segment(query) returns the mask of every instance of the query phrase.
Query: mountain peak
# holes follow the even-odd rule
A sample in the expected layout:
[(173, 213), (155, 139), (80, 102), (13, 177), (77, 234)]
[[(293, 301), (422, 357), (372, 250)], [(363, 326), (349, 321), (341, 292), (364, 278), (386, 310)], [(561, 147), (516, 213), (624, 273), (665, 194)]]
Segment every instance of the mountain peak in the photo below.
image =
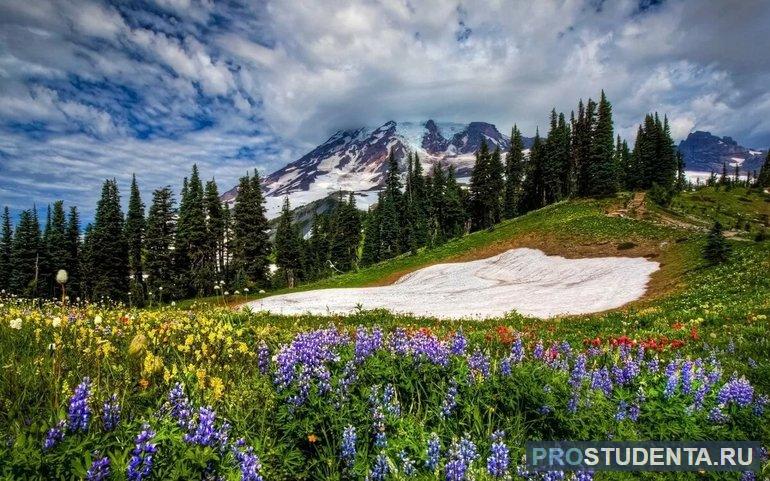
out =
[(687, 171), (706, 172), (720, 172), (726, 163), (729, 167), (737, 166), (743, 171), (747, 172), (759, 169), (764, 161), (765, 152), (759, 149), (751, 149), (741, 146), (730, 136), (719, 137), (707, 131), (694, 131), (689, 134), (686, 139), (681, 141), (677, 149), (682, 153)]

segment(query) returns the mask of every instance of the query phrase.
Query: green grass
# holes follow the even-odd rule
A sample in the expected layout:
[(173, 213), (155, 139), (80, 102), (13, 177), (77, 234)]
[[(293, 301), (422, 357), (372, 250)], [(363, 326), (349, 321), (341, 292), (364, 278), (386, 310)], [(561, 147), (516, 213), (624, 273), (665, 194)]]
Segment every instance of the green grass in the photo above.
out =
[(746, 230), (747, 223), (749, 227), (748, 231), (752, 233), (760, 229), (770, 226), (770, 196), (756, 189), (749, 189), (742, 187), (727, 189), (720, 187), (704, 187), (692, 192), (685, 192), (675, 197), (670, 208), (674, 212), (685, 216), (697, 223), (706, 226), (717, 220), (728, 229)]

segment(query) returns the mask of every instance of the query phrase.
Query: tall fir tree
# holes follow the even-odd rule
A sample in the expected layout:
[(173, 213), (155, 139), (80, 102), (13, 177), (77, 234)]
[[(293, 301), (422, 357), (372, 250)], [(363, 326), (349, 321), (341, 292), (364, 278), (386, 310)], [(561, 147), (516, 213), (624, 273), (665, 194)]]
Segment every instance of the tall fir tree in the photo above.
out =
[(211, 280), (213, 273), (208, 270), (209, 265), (207, 261), (210, 243), (206, 223), (206, 212), (204, 204), (204, 192), (197, 165), (193, 165), (192, 172), (180, 202), (179, 215), (177, 226), (176, 245), (179, 249), (180, 256), (187, 256), (183, 259), (179, 259), (179, 278), (182, 285), (187, 287), (183, 294), (190, 294), (203, 295), (213, 289)]
[(380, 236), (381, 246), (380, 257), (384, 259), (394, 257), (402, 252), (403, 231), (404, 227), (402, 222), (403, 212), (403, 198), (399, 167), (394, 150), (391, 150), (388, 162), (388, 174), (382, 199)]
[(9, 208), (5, 205), (3, 212), (2, 221), (2, 226), (0, 232), (0, 292), (9, 292), (10, 288), (10, 281), (12, 274), (11, 264), (13, 237), (13, 227), (11, 221)]
[(770, 188), (770, 151), (769, 151), (766, 159), (761, 168), (759, 174), (755, 176), (756, 180), (755, 184), (761, 189)]
[(92, 237), (91, 268), (93, 279), (93, 297), (97, 300), (103, 297), (115, 300), (122, 300), (127, 298), (129, 283), (128, 248), (124, 235), (124, 217), (121, 210), (119, 193), (117, 181), (113, 179), (105, 181), (100, 199), (97, 205), (93, 227)]
[(11, 253), (11, 275), (9, 283), (11, 292), (24, 297), (34, 297), (38, 295), (37, 282), (39, 278), (39, 266), (42, 249), (42, 242), (40, 228), (37, 216), (36, 209), (21, 211), (14, 234)]
[(429, 196), (429, 244), (434, 246), (443, 243), (447, 238), (445, 234), (446, 221), (444, 208), (445, 204), (446, 184), (446, 175), (440, 162), (436, 162), (433, 168), (432, 175), (426, 180), (426, 190)]
[(54, 276), (52, 264), (50, 257), (50, 240), (52, 233), (52, 219), (51, 204), (46, 206), (46, 220), (43, 231), (38, 260), (38, 264), (37, 269), (38, 273), (36, 285), (37, 287), (37, 296), (50, 298), (51, 296), (55, 296), (54, 291)]
[(239, 182), (238, 193), (233, 210), (233, 262), (236, 266), (236, 284), (243, 284), (253, 283), (263, 286), (267, 284), (268, 274), (268, 257), (271, 251), (271, 246), (268, 234), (268, 224), (265, 214), (264, 199), (261, 189), (261, 181), (256, 169), (253, 177), (245, 176)]
[(128, 250), (129, 268), (131, 278), (130, 287), (133, 302), (140, 305), (144, 303), (145, 292), (144, 287), (143, 245), (145, 226), (145, 206), (141, 199), (141, 197), (135, 174), (133, 175), (130, 190), (129, 202), (124, 229), (124, 233), (126, 240)]
[(730, 247), (723, 234), (723, 228), (719, 221), (715, 222), (708, 235), (706, 244), (703, 251), (703, 258), (713, 265), (723, 263), (727, 261), (730, 253)]
[(530, 149), (529, 160), (526, 166), (522, 200), (523, 212), (541, 208), (545, 205), (545, 187), (543, 173), (543, 168), (545, 153), (545, 147), (539, 134), (539, 130), (536, 130), (536, 134), (531, 148)]
[(80, 220), (78, 210), (76, 206), (70, 206), (67, 224), (67, 243), (69, 252), (68, 259), (69, 263), (66, 268), (68, 275), (67, 291), (70, 298), (76, 298), (82, 295), (82, 289), (81, 284), (82, 280), (81, 267), (81, 243)]
[(83, 240), (80, 252), (79, 263), (80, 282), (79, 291), (81, 298), (89, 300), (93, 299), (94, 278), (93, 273), (93, 225), (89, 223), (85, 228), (83, 234)]
[(378, 202), (370, 208), (365, 221), (364, 238), (360, 263), (364, 267), (381, 261), (381, 232), (382, 222), (381, 211), (383, 203), (383, 196), (381, 192), (378, 196)]
[(514, 125), (512, 131), (509, 151), (506, 156), (505, 171), (505, 184), (503, 200), (503, 217), (509, 219), (517, 216), (519, 211), (518, 205), (521, 193), (521, 189), (522, 177), (524, 172), (523, 143), (521, 134), (517, 126)]
[(285, 285), (291, 288), (295, 286), (298, 281), (302, 279), (302, 261), (303, 257), (302, 248), (302, 238), (297, 225), (295, 224), (288, 197), (285, 197), (284, 201), (276, 230), (275, 245), (275, 252), (276, 264), (280, 272), (284, 278)]
[(176, 273), (174, 262), (175, 237), (177, 213), (173, 193), (171, 187), (167, 186), (154, 191), (146, 222), (144, 239), (145, 259), (144, 269), (147, 275), (147, 288), (156, 300), (160, 291), (172, 292)]
[(56, 201), (53, 205), (50, 224), (47, 239), (47, 266), (49, 270), (48, 277), (52, 282), (48, 289), (54, 292), (57, 299), (60, 294), (56, 291), (61, 288), (57, 283), (53, 282), (59, 269), (68, 270), (72, 262), (70, 258), (71, 253), (67, 231), (67, 224), (63, 201)]
[(480, 148), (476, 155), (476, 161), (470, 183), (470, 196), (472, 229), (476, 230), (492, 228), (501, 218), (501, 196), (504, 190), (503, 167), (499, 148), (493, 152), (489, 152), (488, 146), (483, 139)]
[(466, 231), (466, 226), (467, 214), (464, 206), (465, 204), (464, 191), (457, 182), (455, 169), (454, 165), (450, 165), (447, 172), (441, 207), (441, 216), (440, 221), (443, 239), (452, 239), (463, 235)]
[(226, 251), (225, 238), (226, 231), (225, 220), (225, 211), (227, 208), (221, 202), (216, 182), (212, 179), (206, 183), (204, 197), (204, 201), (207, 219), (208, 246), (207, 261), (210, 265), (209, 270), (214, 275), (221, 277), (225, 270), (225, 255)]
[(618, 176), (614, 156), (614, 138), (611, 105), (602, 89), (598, 109), (596, 125), (592, 135), (588, 173), (589, 185), (588, 194), (596, 196), (604, 196), (614, 194), (618, 188)]
[(332, 221), (333, 229), (330, 248), (330, 257), (336, 268), (341, 271), (348, 271), (357, 267), (358, 259), (358, 251), (361, 239), (361, 225), (360, 216), (355, 204), (355, 199), (353, 193), (350, 193), (347, 200), (340, 198), (334, 213)]

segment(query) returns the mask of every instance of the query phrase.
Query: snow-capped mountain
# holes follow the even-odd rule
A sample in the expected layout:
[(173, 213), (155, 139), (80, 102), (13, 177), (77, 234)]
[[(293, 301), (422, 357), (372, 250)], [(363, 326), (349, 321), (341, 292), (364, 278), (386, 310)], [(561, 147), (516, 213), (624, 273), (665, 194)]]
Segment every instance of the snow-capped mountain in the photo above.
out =
[(696, 131), (689, 134), (687, 138), (681, 141), (678, 148), (682, 154), (685, 162), (686, 170), (697, 172), (713, 172), (721, 173), (724, 164), (726, 163), (731, 173), (735, 166), (739, 166), (742, 172), (750, 172), (760, 169), (768, 153), (759, 149), (752, 149), (741, 146), (731, 137), (719, 137), (703, 131)]
[[(424, 172), (429, 172), (435, 163), (440, 162), (442, 166), (455, 165), (458, 177), (469, 176), (475, 160), (475, 154), (484, 139), (492, 149), (508, 150), (509, 138), (501, 133), (493, 124), (482, 122), (472, 122), (468, 124), (442, 123), (429, 120), (423, 123), (390, 121), (376, 128), (362, 128), (337, 132), (324, 142), (297, 160), (274, 172), (263, 179), (269, 218), (277, 216), (284, 196), (288, 195), (293, 208), (304, 205), (339, 191), (355, 192), (360, 207), (364, 207), (376, 201), (376, 194), (383, 186), (388, 172), (388, 156), (392, 149), (403, 168), (405, 166), (407, 153), (412, 152), (419, 154)], [(232, 202), (237, 194), (235, 188), (222, 195), (224, 202)], [(531, 146), (532, 139), (524, 138), (525, 149)]]

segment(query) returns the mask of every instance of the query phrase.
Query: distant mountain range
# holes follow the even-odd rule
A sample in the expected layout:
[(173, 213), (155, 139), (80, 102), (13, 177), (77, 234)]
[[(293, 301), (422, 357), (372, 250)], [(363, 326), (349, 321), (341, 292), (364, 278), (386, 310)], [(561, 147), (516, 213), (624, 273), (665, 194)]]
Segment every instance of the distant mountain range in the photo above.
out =
[[(265, 177), (263, 181), (268, 217), (275, 218), (279, 213), (284, 197), (289, 195), (292, 207), (308, 206), (301, 211), (305, 217), (329, 208), (333, 202), (317, 202), (341, 191), (355, 193), (359, 208), (365, 208), (376, 201), (378, 191), (383, 187), (386, 178), (388, 153), (393, 150), (404, 169), (407, 151), (419, 154), (426, 174), (439, 161), (443, 166), (454, 165), (459, 178), (470, 176), (475, 160), (475, 154), (484, 139), (493, 150), (496, 146), (506, 152), (511, 140), (491, 123), (473, 122), (467, 124), (429, 121), (423, 122), (401, 122), (389, 121), (378, 127), (338, 131), (327, 140), (300, 158)], [(724, 162), (732, 169), (736, 164), (744, 171), (759, 170), (767, 154), (766, 150), (742, 147), (730, 137), (718, 137), (708, 132), (695, 131), (679, 144), (688, 172), (721, 172)], [(237, 187), (222, 195), (223, 202), (232, 203), (237, 195)], [(532, 144), (533, 138), (524, 137), (525, 154)]]
[[(376, 201), (376, 193), (384, 184), (387, 172), (388, 153), (393, 150), (397, 158), (401, 159), (401, 168), (405, 167), (406, 153), (411, 151), (419, 154), (425, 173), (429, 172), (435, 163), (440, 162), (442, 166), (455, 165), (458, 177), (469, 176), (475, 160), (475, 154), (484, 139), (492, 149), (499, 146), (503, 151), (509, 148), (510, 137), (503, 134), (492, 124), (484, 122), (473, 122), (466, 124), (437, 122), (432, 119), (422, 123), (389, 121), (378, 127), (339, 131), (304, 156), (267, 176), (263, 181), (267, 203), (268, 217), (275, 217), (278, 213), (284, 196), (289, 195), (293, 207), (307, 204), (324, 198), (338, 191), (355, 192), (360, 207), (364, 207)], [(238, 190), (234, 188), (222, 195), (224, 202), (233, 202)], [(532, 144), (533, 138), (524, 138), (524, 145), (527, 150)]]
[(731, 172), (735, 166), (739, 166), (741, 171), (748, 172), (760, 169), (767, 155), (767, 150), (747, 148), (739, 145), (732, 137), (719, 137), (704, 131), (696, 131), (689, 134), (686, 139), (681, 141), (678, 148), (682, 154), (685, 162), (686, 171), (703, 172), (721, 172), (725, 163)]

